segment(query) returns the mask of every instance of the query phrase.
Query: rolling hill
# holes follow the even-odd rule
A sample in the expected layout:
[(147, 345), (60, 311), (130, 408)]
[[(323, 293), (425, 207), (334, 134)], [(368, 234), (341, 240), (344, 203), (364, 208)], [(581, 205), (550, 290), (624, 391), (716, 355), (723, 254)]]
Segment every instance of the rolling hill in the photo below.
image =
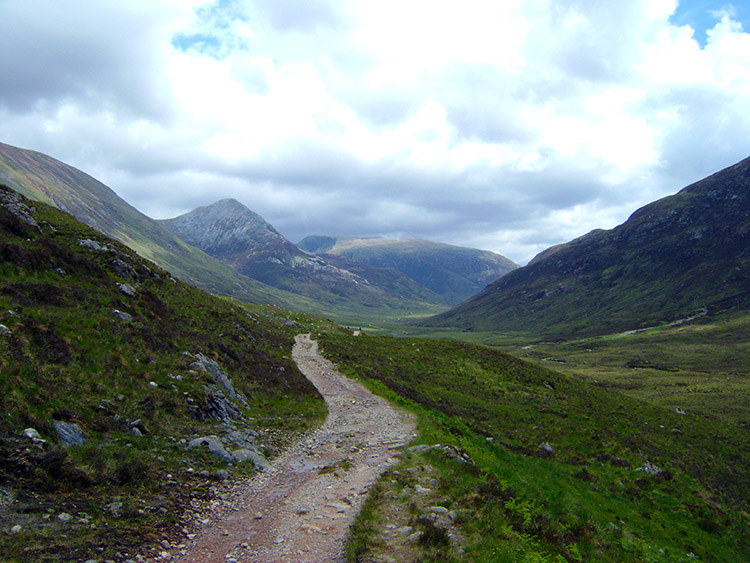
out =
[(750, 158), (738, 163), (636, 211), (625, 223), (611, 230), (596, 230), (568, 243), (553, 247), (541, 253), (526, 266), (510, 273), (487, 287), (483, 292), (445, 313), (424, 321), (425, 325), (457, 328), (461, 330), (515, 332), (550, 337), (602, 334), (642, 328), (728, 310), (747, 310), (750, 306)]

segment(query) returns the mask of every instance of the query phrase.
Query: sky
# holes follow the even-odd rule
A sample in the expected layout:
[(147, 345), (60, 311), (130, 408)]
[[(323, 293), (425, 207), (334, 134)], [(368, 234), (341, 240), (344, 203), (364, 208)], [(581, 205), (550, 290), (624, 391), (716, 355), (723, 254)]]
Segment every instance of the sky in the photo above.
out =
[(750, 9), (744, 1), (600, 0), (214, 0), (0, 0), (0, 141), (47, 154), (93, 175), (152, 218), (170, 218), (224, 198), (235, 198), (266, 219), (294, 243), (309, 234), (344, 236), (407, 236), (496, 251), (523, 265), (546, 247), (622, 223), (637, 208), (750, 156)]

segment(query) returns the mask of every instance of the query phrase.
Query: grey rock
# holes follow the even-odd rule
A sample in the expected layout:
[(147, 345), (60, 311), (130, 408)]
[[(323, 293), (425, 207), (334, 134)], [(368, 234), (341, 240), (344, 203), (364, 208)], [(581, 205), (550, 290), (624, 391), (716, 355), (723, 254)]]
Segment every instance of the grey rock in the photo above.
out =
[(676, 407), (675, 409), (675, 413), (681, 415), (686, 415), (687, 413), (682, 409), (680, 407)]
[(111, 250), (108, 247), (101, 244), (96, 241), (89, 239), (82, 239), (78, 241), (79, 245), (89, 250), (96, 251), (107, 251)]
[(539, 449), (547, 453), (548, 454), (554, 454), (554, 449), (550, 444), (545, 442), (539, 445)]
[(135, 269), (118, 258), (115, 258), (111, 263), (113, 269), (117, 275), (123, 278), (133, 281), (138, 281), (139, 277)]
[(132, 315), (114, 308), (111, 312), (112, 315), (117, 318), (123, 321), (128, 322), (132, 322), (133, 318)]
[(132, 297), (136, 296), (136, 290), (131, 285), (127, 284), (122, 284), (118, 283), (117, 285), (121, 292), (126, 295)]
[(53, 421), (53, 425), (59, 437), (64, 443), (66, 445), (82, 445), (86, 443), (87, 439), (85, 434), (81, 428), (75, 423), (69, 423), (62, 421)]
[(24, 204), (23, 198), (17, 192), (12, 192), (0, 191), (0, 205), (17, 218), (38, 230), (41, 230), (38, 224), (32, 215), (36, 210), (25, 203)]
[(193, 439), (188, 443), (188, 447), (192, 448), (196, 448), (200, 447), (205, 448), (214, 455), (221, 458), (230, 463), (235, 461), (233, 457), (226, 450), (220, 439), (214, 435), (210, 435)]
[(241, 448), (257, 449), (255, 438), (256, 434), (251, 431), (241, 431), (233, 430), (228, 432), (224, 438), (224, 440)]
[(657, 466), (649, 461), (647, 461), (644, 465), (636, 470), (638, 472), (643, 472), (649, 475), (659, 475), (665, 472)]
[(213, 478), (219, 481), (224, 481), (228, 479), (230, 475), (229, 474), (226, 470), (218, 470), (212, 474)]
[(258, 470), (265, 471), (270, 468), (270, 464), (264, 456), (255, 450), (243, 448), (231, 452), (232, 457), (236, 463), (242, 463), (250, 460)]
[(199, 352), (195, 357), (197, 361), (190, 365), (191, 369), (199, 370), (211, 374), (214, 378), (217, 384), (219, 384), (229, 399), (240, 402), (243, 406), (247, 407), (248, 405), (244, 396), (236, 390), (228, 374), (214, 361), (206, 357)]
[(67, 276), (67, 272), (62, 268), (59, 267), (54, 269), (55, 272), (62, 277), (66, 277)]
[(445, 507), (439, 506), (433, 506), (428, 508), (428, 512), (435, 514), (448, 514), (449, 510)]
[(120, 517), (122, 514), (123, 502), (115, 501), (111, 503), (106, 505), (105, 505), (104, 509), (108, 512), (114, 517)]
[(15, 525), (10, 529), (10, 533), (12, 534), (16, 534), (21, 532), (22, 530), (23, 529), (21, 525)]
[(12, 332), (9, 328), (4, 325), (0, 324), (0, 335), (5, 336), (12, 336)]
[(24, 435), (35, 443), (44, 443), (45, 441), (41, 436), (36, 429), (32, 428), (26, 428), (24, 431)]
[(63, 512), (64, 513), (60, 513), (57, 517), (58, 520), (62, 522), (68, 522), (72, 520), (74, 518), (70, 514)]

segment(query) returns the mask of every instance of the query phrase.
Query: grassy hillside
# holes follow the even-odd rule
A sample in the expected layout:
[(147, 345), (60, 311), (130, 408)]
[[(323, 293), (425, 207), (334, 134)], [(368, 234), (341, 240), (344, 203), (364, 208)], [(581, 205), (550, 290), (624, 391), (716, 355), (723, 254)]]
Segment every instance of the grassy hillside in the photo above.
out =
[[(240, 448), (270, 458), (297, 433), (321, 421), (325, 411), (323, 401), (289, 358), (294, 334), (301, 329), (275, 308), (247, 308), (227, 299), (214, 297), (172, 278), (167, 272), (137, 256), (133, 251), (81, 224), (63, 212), (40, 203), (30, 203), (4, 187), (0, 189), (0, 435), (0, 558), (4, 561), (84, 561), (92, 558), (115, 559), (118, 552), (133, 557), (141, 546), (172, 539), (190, 519), (190, 503), (208, 503), (219, 480), (251, 473), (263, 457), (228, 461), (188, 443), (194, 438), (217, 435), (229, 454)], [(66, 446), (56, 429), (67, 425), (83, 434), (86, 443)]]
[(127, 245), (140, 255), (167, 270), (178, 278), (211, 293), (234, 297), (248, 303), (281, 305), (299, 310), (308, 310), (308, 300), (263, 284), (253, 279), (240, 275), (227, 265), (179, 239), (159, 223), (143, 214), (123, 200), (107, 186), (85, 173), (44, 154), (0, 143), (0, 182), (10, 186), (27, 197), (50, 205), (67, 212), (98, 231)]
[(418, 413), (420, 420), (420, 442), (444, 447), (409, 452), (398, 466), (381, 481), (358, 522), (350, 547), (350, 561), (371, 561), (384, 552), (403, 560), (446, 561), (689, 561), (737, 561), (750, 559), (750, 544), (746, 532), (750, 523), (750, 449), (747, 444), (747, 426), (691, 408), (681, 415), (674, 404), (654, 405), (474, 344), (418, 339), (397, 339), (383, 336), (354, 338), (340, 333), (322, 334), (324, 351), (339, 363), (341, 368)]
[(544, 252), (526, 266), (507, 274), (478, 295), (446, 313), (425, 321), (424, 325), (456, 328), (460, 330), (513, 332), (552, 338), (597, 335), (652, 326), (691, 317), (701, 312), (749, 311), (750, 305), (750, 158), (638, 210), (622, 225), (607, 231), (599, 230)]

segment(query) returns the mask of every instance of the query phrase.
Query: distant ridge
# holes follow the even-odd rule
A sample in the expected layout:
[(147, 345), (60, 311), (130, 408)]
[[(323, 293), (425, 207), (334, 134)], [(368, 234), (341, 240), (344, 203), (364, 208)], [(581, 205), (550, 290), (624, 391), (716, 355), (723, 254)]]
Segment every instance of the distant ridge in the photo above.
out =
[(492, 252), (434, 242), (416, 238), (354, 238), (312, 235), (299, 242), (299, 247), (310, 253), (343, 256), (378, 267), (393, 268), (454, 304), (466, 299), (482, 290), (486, 285), (519, 266), (503, 256)]
[(426, 305), (447, 305), (441, 297), (392, 268), (376, 267), (341, 256), (315, 256), (305, 252), (289, 241), (261, 217), (236, 200), (224, 199), (175, 218), (161, 221), (175, 235), (231, 266), (239, 273), (274, 287), (305, 296), (324, 304), (335, 306), (405, 308), (418, 309)]
[(666, 197), (637, 210), (625, 223), (611, 230), (596, 230), (571, 242), (553, 247), (541, 253), (526, 266), (510, 273), (489, 286), (484, 291), (448, 312), (426, 320), (424, 324), (478, 331), (515, 331), (550, 336), (564, 336), (598, 334), (651, 326), (690, 317), (704, 308), (711, 314), (729, 310), (747, 310), (750, 306), (750, 157), (689, 186), (672, 196)]
[(187, 245), (156, 221), (144, 215), (121, 198), (111, 189), (86, 173), (42, 153), (23, 149), (0, 143), (0, 180), (29, 198), (46, 203), (73, 215), (76, 219), (125, 244), (182, 280), (212, 293), (232, 296), (249, 303), (265, 303), (281, 305), (289, 302), (289, 296), (249, 278), (239, 275), (229, 267), (194, 247)]

